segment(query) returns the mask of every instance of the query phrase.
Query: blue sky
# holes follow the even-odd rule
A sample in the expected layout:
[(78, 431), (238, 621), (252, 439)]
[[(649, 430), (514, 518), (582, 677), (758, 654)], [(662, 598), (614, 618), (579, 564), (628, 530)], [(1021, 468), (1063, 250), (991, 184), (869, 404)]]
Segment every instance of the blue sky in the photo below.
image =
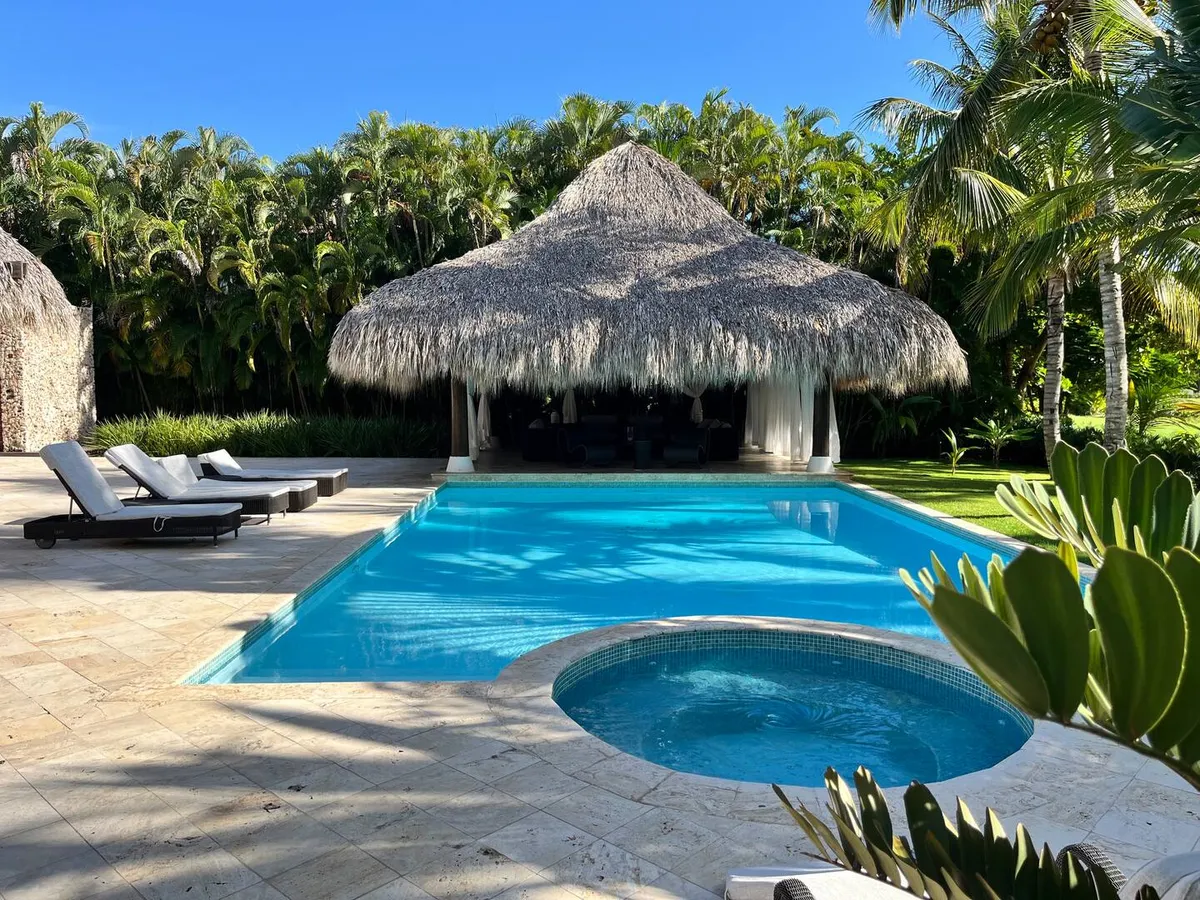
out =
[(209, 125), (243, 135), (259, 153), (278, 159), (316, 144), (330, 144), (371, 109), (448, 126), (487, 126), (518, 115), (540, 120), (554, 113), (563, 97), (575, 91), (638, 101), (680, 100), (695, 107), (708, 89), (728, 87), (731, 97), (777, 117), (786, 105), (830, 106), (848, 127), (867, 103), (887, 94), (917, 95), (905, 65), (914, 56), (944, 57), (946, 49), (923, 20), (910, 23), (900, 37), (867, 23), (867, 0), (794, 0), (779, 4), (751, 4), (744, 0), (537, 2), (304, 0), (199, 4), (168, 0), (12, 0), (4, 16), (9, 29), (0, 58), (0, 115), (19, 115), (34, 100), (83, 114), (95, 138), (112, 144), (124, 137)]

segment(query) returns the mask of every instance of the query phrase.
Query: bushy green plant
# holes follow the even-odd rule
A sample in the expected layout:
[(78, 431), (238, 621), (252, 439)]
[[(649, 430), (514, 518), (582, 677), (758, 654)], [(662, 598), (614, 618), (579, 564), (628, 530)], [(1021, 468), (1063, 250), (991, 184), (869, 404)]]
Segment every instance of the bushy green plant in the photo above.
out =
[(309, 457), (332, 456), (370, 457), (422, 457), (438, 455), (443, 438), (437, 426), (395, 418), (364, 419), (329, 416), (300, 418), (278, 413), (261, 412), (235, 416), (193, 415), (179, 417), (160, 412), (150, 416), (117, 419), (99, 423), (83, 442), (88, 449), (101, 451), (123, 443), (137, 444), (150, 455), (161, 456), (183, 453), (190, 456), (223, 447), (235, 456), (266, 457)]
[[(833, 829), (803, 803), (793, 805), (779, 785), (772, 785), (778, 797), (825, 861), (875, 879), (885, 881), (916, 896), (940, 900), (1117, 900), (1119, 886), (1101, 869), (1083, 865), (1070, 851), (1057, 860), (1047, 845), (1039, 850), (1025, 827), (1019, 824), (1010, 840), (994, 811), (986, 809), (981, 827), (960, 798), (952, 823), (927, 787), (915, 782), (904, 793), (904, 807), (909, 836), (896, 833), (885, 797), (868, 771), (861, 767), (854, 773), (857, 801), (846, 783), (832, 767), (825, 776)], [(1139, 900), (1152, 900), (1158, 895), (1146, 888)]]
[(1029, 439), (1033, 434), (1033, 430), (1010, 421), (997, 420), (993, 418), (988, 420), (976, 419), (974, 426), (965, 430), (968, 436), (981, 442), (991, 450), (993, 464), (997, 466), (1002, 450), (1009, 444)]

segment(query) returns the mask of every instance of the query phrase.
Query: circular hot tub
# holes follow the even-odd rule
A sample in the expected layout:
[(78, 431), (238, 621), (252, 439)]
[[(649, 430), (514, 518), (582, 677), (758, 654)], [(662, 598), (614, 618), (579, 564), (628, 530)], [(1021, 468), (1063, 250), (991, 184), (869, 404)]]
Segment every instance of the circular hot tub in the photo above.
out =
[(963, 668), (877, 642), (817, 631), (733, 630), (689, 630), (651, 635), (610, 645), (573, 662), (554, 680), (553, 699), (582, 728), (621, 750), (677, 771), (729, 779), (815, 787), (822, 785), (826, 768), (832, 765), (847, 776), (859, 765), (868, 767), (882, 787), (901, 786), (915, 779), (931, 783), (989, 768), (1022, 747), (1033, 731), (1032, 721)]

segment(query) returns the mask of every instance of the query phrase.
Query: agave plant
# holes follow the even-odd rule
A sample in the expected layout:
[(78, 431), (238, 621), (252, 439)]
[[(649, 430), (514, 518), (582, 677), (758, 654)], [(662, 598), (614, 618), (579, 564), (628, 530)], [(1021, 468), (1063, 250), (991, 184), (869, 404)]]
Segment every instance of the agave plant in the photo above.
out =
[[(828, 769), (825, 778), (833, 829), (803, 804), (793, 805), (779, 785), (772, 785), (783, 804), (825, 861), (891, 884), (918, 897), (947, 900), (1116, 900), (1121, 884), (1102, 867), (1089, 864), (1069, 850), (1055, 857), (1047, 844), (1039, 850), (1024, 825), (1018, 825), (1012, 838), (1008, 837), (995, 812), (986, 808), (982, 828), (960, 798), (952, 823), (927, 787), (915, 782), (903, 794), (909, 837), (896, 834), (884, 795), (868, 771), (860, 766), (854, 775), (858, 801), (835, 769)], [(1138, 900), (1157, 900), (1154, 889), (1142, 888)]]
[(1178, 470), (1169, 473), (1161, 459), (1152, 455), (1140, 460), (1124, 448), (1111, 454), (1097, 443), (1091, 443), (1081, 452), (1060, 441), (1051, 456), (1050, 469), (1056, 492), (1053, 498), (1042, 484), (1014, 475), (1008, 485), (997, 486), (996, 499), (1012, 515), (1041, 536), (1067, 543), (1098, 566), (1110, 547), (1130, 548), (1159, 557), (1177, 545), (1196, 550), (1200, 544), (1200, 502), (1189, 478)]
[(1200, 559), (1185, 547), (1173, 547), (1162, 560), (1120, 547), (1110, 547), (1092, 582), (1081, 592), (1075, 553), (1070, 544), (1060, 544), (1059, 555), (1029, 548), (1004, 568), (997, 557), (989, 566), (987, 581), (966, 556), (959, 562), (960, 589), (937, 558), (915, 578), (902, 570), (902, 578), (964, 660), (992, 689), (1031, 716), (1101, 736), (1163, 763), (1200, 791), (1200, 633)]

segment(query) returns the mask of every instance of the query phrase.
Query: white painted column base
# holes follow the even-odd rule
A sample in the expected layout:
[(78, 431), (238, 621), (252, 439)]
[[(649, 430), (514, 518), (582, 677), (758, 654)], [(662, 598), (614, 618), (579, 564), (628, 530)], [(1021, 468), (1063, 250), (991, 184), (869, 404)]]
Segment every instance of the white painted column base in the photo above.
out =
[(834, 464), (832, 458), (828, 456), (814, 456), (809, 459), (806, 471), (810, 474), (831, 474), (835, 472)]
[(449, 456), (446, 472), (456, 474), (474, 473), (475, 469), (471, 456)]

